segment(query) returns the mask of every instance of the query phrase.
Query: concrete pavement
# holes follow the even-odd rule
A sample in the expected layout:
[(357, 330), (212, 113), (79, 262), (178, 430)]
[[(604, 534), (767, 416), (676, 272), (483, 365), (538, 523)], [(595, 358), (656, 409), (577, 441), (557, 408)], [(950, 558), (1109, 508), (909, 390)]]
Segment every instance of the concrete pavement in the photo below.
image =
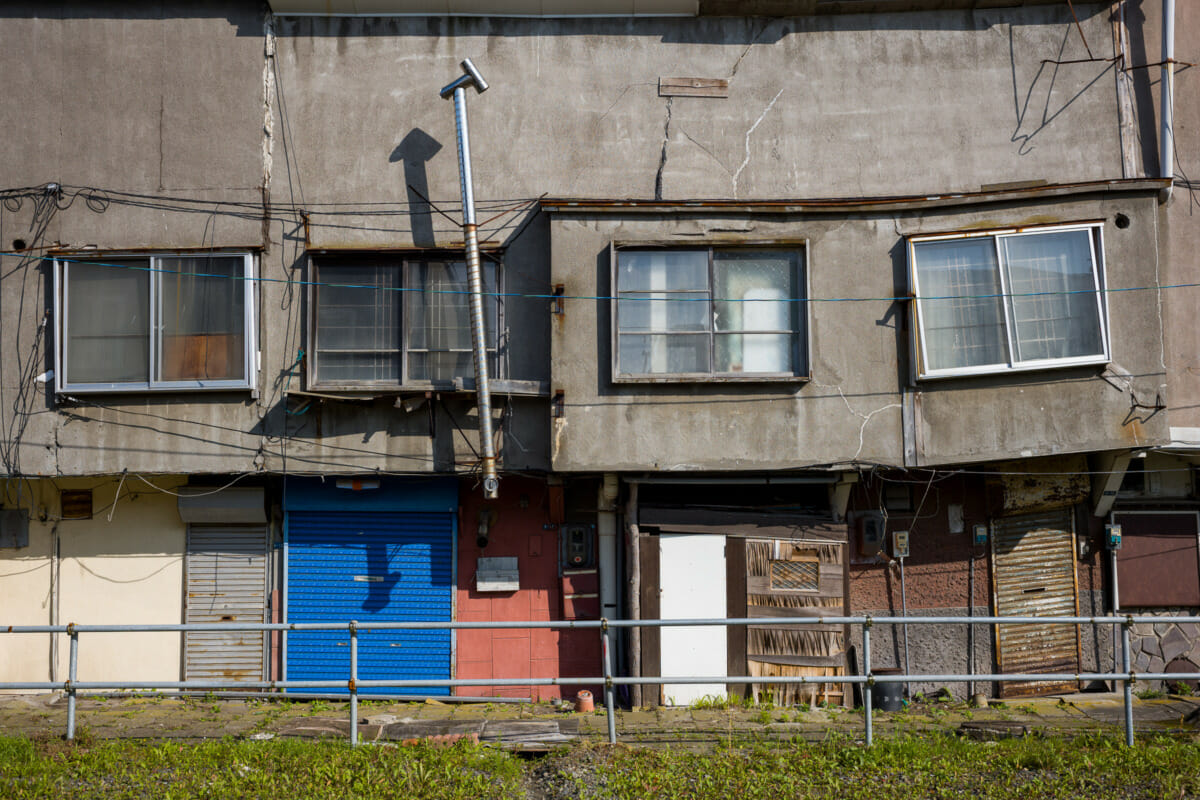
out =
[[(92, 737), (195, 740), (226, 737), (261, 738), (349, 738), (349, 704), (343, 700), (223, 699), (208, 697), (79, 697), (76, 723)], [(366, 742), (401, 742), (438, 737), (444, 740), (465, 737), (514, 749), (536, 751), (579, 740), (607, 741), (607, 719), (603, 708), (589, 714), (562, 710), (548, 704), (520, 704), (360, 701), (358, 735)], [(727, 708), (666, 707), (616, 711), (618, 740), (629, 745), (708, 748), (725, 741), (820, 741), (833, 736), (855, 742), (863, 738), (864, 720), (862, 709), (734, 706)], [(914, 702), (899, 712), (874, 712), (875, 738), (947, 731), (982, 739), (1033, 733), (1070, 737), (1094, 733), (1123, 737), (1124, 712), (1121, 693), (1067, 695), (1011, 700), (975, 710), (960, 702), (930, 700)], [(6, 735), (61, 736), (66, 731), (67, 701), (61, 694), (0, 695), (0, 728)], [(1200, 729), (1200, 697), (1172, 695), (1134, 700), (1135, 729), (1138, 734), (1161, 733), (1195, 736)]]

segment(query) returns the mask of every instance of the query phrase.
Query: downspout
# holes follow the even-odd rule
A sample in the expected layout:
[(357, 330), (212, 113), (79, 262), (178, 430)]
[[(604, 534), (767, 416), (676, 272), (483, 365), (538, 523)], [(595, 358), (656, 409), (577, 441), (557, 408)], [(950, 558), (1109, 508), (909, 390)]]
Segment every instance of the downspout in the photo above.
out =
[(598, 496), (598, 506), (597, 523), (601, 617), (608, 619), (616, 619), (618, 614), (617, 503), (619, 488), (618, 476), (614, 473), (606, 473), (603, 477)]
[(1162, 13), (1162, 56), (1160, 90), (1161, 94), (1160, 99), (1161, 123), (1160, 130), (1160, 177), (1173, 181), (1165, 190), (1166, 200), (1170, 199), (1173, 188), (1174, 170), (1174, 145), (1173, 128), (1174, 40), (1175, 8), (1175, 0), (1163, 0)]
[(483, 301), (483, 285), (478, 243), (465, 98), (465, 87), (472, 84), (480, 94), (488, 89), (488, 85), (469, 58), (460, 63), (465, 74), (440, 90), (443, 100), (452, 96), (454, 103), (463, 211), (463, 225), (470, 294), (469, 298), (475, 381), (479, 422), (480, 450), (484, 495), (488, 499), (497, 499), (499, 482), (496, 470), (496, 458), (493, 434)]

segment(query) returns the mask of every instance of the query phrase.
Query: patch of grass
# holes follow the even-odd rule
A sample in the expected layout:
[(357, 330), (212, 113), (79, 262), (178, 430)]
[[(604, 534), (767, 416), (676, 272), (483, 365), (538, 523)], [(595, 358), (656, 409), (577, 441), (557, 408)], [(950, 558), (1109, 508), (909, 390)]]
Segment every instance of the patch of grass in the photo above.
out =
[(734, 736), (722, 740), (715, 752), (699, 753), (685, 740), (666, 750), (584, 744), (561, 750), (542, 760), (526, 760), (514, 754), (461, 742), (449, 747), (349, 747), (343, 742), (276, 739), (264, 742), (224, 740), (196, 744), (91, 739), (72, 744), (57, 738), (0, 737), (0, 797), (131, 797), (362, 798), (407, 797), (436, 799), (533, 797), (707, 799), (860, 798), (1039, 798), (1043, 800), (1195, 797), (1200, 791), (1200, 750), (1194, 739), (1152, 738), (1126, 749), (1118, 737), (1084, 737), (1071, 740), (1030, 737), (982, 743), (945, 735), (886, 739), (867, 749), (842, 732), (821, 743), (762, 741)]
[(833, 796), (846, 800), (861, 798), (1002, 798), (1023, 797), (1102, 800), (1131, 797), (1188, 797), (1200, 789), (1200, 753), (1193, 743), (1170, 739), (1154, 740), (1127, 750), (1115, 739), (1048, 740), (1035, 737), (986, 744), (945, 736), (887, 740), (868, 750), (837, 736), (817, 745), (766, 743), (757, 746), (722, 748), (708, 755), (676, 750), (618, 749), (588, 752), (577, 749), (554, 756), (546, 766), (545, 796), (592, 798), (818, 798)]
[(265, 742), (212, 741), (199, 744), (107, 741), (85, 746), (5, 738), (0, 739), (0, 796), (18, 798), (51, 797), (156, 797), (341, 798), (345, 797), (506, 798), (519, 795), (524, 763), (506, 753), (464, 744), (452, 747), (352, 748), (343, 743), (286, 740)]
[(1155, 699), (1159, 699), (1165, 697), (1166, 693), (1160, 690), (1150, 688), (1146, 688), (1135, 692), (1135, 695), (1140, 699), (1146, 700)]

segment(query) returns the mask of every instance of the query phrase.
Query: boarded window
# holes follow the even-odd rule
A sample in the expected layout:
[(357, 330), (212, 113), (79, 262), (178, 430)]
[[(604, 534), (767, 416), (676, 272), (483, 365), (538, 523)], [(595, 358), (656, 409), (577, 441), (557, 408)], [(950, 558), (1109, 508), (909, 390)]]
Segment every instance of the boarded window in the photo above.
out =
[(1122, 526), (1122, 547), (1117, 552), (1117, 566), (1119, 601), (1122, 608), (1177, 606), (1200, 606), (1200, 550), (1198, 546), (1197, 513), (1190, 511), (1168, 512), (1129, 512), (1114, 512), (1113, 522)]
[(820, 559), (814, 555), (796, 557), (791, 560), (772, 560), (769, 565), (770, 589), (774, 591), (797, 591), (818, 592), (820, 587)]

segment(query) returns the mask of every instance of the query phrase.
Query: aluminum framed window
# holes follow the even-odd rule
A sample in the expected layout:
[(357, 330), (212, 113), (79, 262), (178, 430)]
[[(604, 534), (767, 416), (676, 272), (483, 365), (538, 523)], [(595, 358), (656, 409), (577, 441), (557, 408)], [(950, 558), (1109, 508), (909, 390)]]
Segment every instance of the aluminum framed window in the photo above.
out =
[(613, 244), (613, 377), (618, 382), (753, 381), (797, 380), (808, 377), (805, 246), (801, 243), (787, 246), (685, 247)]
[(55, 317), (57, 322), (55, 384), (58, 392), (194, 391), (252, 389), (258, 366), (254, 301), (255, 259), (251, 253), (215, 251), (150, 254), (113, 254), (102, 257), (57, 257), (54, 266)]
[[(351, 391), (377, 389), (455, 389), (474, 374), (469, 305), (469, 283), (466, 265), (459, 254), (424, 253), (410, 256), (322, 255), (312, 258), (313, 284), (310, 288), (309, 384), (313, 389)], [(502, 329), (501, 265), (495, 255), (483, 254), (485, 332), (488, 339), (489, 373), (500, 378), (500, 350), (497, 332)]]
[(910, 285), (915, 301), (913, 352), (916, 379), (927, 379), (1102, 364), (1110, 360), (1102, 226), (1099, 222), (1067, 225), (911, 237), (907, 243)]

